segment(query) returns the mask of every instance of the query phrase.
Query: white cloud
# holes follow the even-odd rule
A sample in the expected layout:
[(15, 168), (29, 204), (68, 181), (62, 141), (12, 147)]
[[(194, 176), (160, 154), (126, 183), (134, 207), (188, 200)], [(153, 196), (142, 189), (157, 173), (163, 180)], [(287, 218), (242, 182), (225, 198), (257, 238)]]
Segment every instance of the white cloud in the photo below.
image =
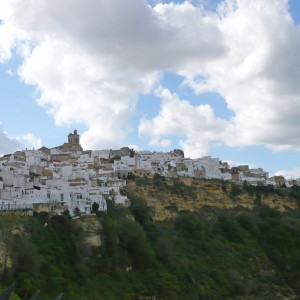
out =
[(298, 133), (300, 102), (300, 55), (300, 27), (294, 24), (289, 13), (287, 0), (227, 0), (220, 4), (217, 12), (206, 11), (202, 6), (196, 6), (186, 1), (181, 4), (158, 4), (152, 7), (139, 0), (121, 0), (99, 1), (68, 0), (36, 1), (9, 0), (0, 2), (0, 19), (4, 22), (0, 27), (0, 62), (10, 58), (13, 48), (25, 59), (18, 73), (25, 83), (35, 85), (40, 95), (37, 100), (53, 117), (57, 125), (67, 125), (82, 123), (89, 129), (81, 135), (84, 148), (104, 148), (122, 145), (126, 140), (127, 135), (133, 130), (130, 121), (134, 114), (139, 94), (151, 92), (161, 79), (161, 73), (165, 71), (174, 72), (184, 76), (184, 84), (190, 87), (198, 94), (208, 91), (218, 92), (223, 97), (234, 116), (229, 121), (217, 118), (209, 105), (192, 106), (187, 100), (181, 100), (166, 90), (161, 91), (162, 104), (160, 113), (151, 120), (143, 118), (138, 132), (150, 136), (150, 144), (165, 147), (171, 146), (170, 136), (178, 137), (183, 148), (191, 157), (209, 153), (209, 142), (221, 142), (233, 147), (257, 144), (262, 144), (276, 151), (291, 149), (300, 150), (300, 137)]
[(129, 148), (135, 150), (133, 151), (138, 151), (136, 152), (140, 151), (141, 151), (141, 150), (138, 145), (132, 144), (128, 145)]
[(42, 141), (40, 138), (36, 137), (31, 133), (28, 133), (21, 136), (13, 137), (9, 136), (7, 132), (5, 132), (0, 122), (0, 155), (9, 154), (9, 153), (13, 153), (18, 150), (23, 150), (26, 148), (30, 149), (34, 148), (37, 149), (41, 147), (42, 147)]
[(161, 137), (167, 136), (176, 136), (181, 139), (180, 143), (186, 155), (192, 157), (198, 157), (202, 155), (208, 154), (208, 148), (207, 146), (210, 141), (221, 139), (227, 125), (226, 121), (217, 118), (209, 105), (204, 105), (192, 106), (188, 101), (180, 99), (176, 94), (172, 94), (168, 89), (160, 88), (156, 91), (156, 95), (162, 98), (160, 111), (159, 115), (151, 120), (144, 118), (141, 122), (139, 128), (140, 135), (148, 135), (150, 138), (150, 144), (153, 146), (170, 146), (170, 141), (166, 145), (166, 140)]
[[(15, 46), (25, 59), (19, 73), (25, 83), (35, 85), (40, 93), (38, 103), (45, 107), (59, 125), (83, 123), (89, 128), (82, 136), (83, 146), (89, 148), (116, 146), (122, 144), (131, 130), (130, 120), (135, 110), (135, 106), (139, 93), (148, 93), (161, 77), (160, 72), (178, 66), (190, 65), (196, 60), (202, 61), (216, 57), (225, 51), (220, 38), (212, 42), (209, 32), (217, 37), (220, 31), (212, 18), (187, 2), (182, 5), (158, 5), (152, 8), (143, 1), (133, 0), (90, 1), (88, 6), (84, 0), (64, 1), (53, 0), (49, 2), (10, 0), (0, 6), (0, 17), (4, 22), (2, 29), (10, 32), (10, 36), (15, 38), (3, 42), (2, 48), (9, 49)], [(190, 19), (197, 23), (197, 27), (183, 25)], [(182, 18), (176, 19), (176, 14), (182, 14)], [(170, 142), (164, 141), (162, 146), (167, 146)], [(3, 60), (11, 55), (3, 55)]]
[[(218, 122), (213, 118), (211, 123), (204, 127), (200, 126), (201, 119), (191, 121), (192, 127), (184, 126), (186, 140), (182, 139), (181, 144), (193, 157), (209, 151), (209, 141), (220, 141), (232, 147), (239, 147), (249, 145), (264, 145), (275, 151), (300, 150), (300, 138), (298, 131), (300, 124), (299, 114), (300, 106), (300, 92), (299, 88), (300, 66), (300, 59), (298, 54), (300, 50), (300, 27), (294, 24), (289, 14), (287, 1), (254, 1), (239, 0), (235, 1), (224, 1), (219, 7), (219, 18), (212, 19), (219, 26), (222, 42), (226, 47), (226, 53), (216, 59), (210, 59), (204, 62), (197, 62), (193, 65), (186, 64), (178, 73), (185, 77), (184, 84), (192, 88), (197, 95), (206, 92), (218, 92), (224, 99), (228, 107), (233, 112), (233, 117), (220, 128), (214, 128)], [(152, 123), (148, 120), (148, 124), (157, 124), (144, 130), (145, 120), (141, 124), (142, 131), (151, 136), (155, 136), (157, 140), (168, 134), (174, 134), (174, 130), (167, 130), (165, 125), (164, 104), (157, 117), (153, 118)], [(190, 109), (190, 112), (185, 112), (185, 117), (192, 120), (196, 109)], [(181, 112), (181, 100), (173, 109)], [(160, 126), (164, 128), (162, 133), (156, 131)], [(182, 14), (176, 13), (177, 18), (181, 20)], [(179, 125), (184, 116), (179, 116)], [(196, 127), (199, 138), (195, 138)]]
[(288, 169), (290, 170), (286, 169), (282, 170), (276, 172), (273, 176), (275, 175), (276, 176), (283, 176), (287, 179), (296, 179), (300, 178), (300, 168), (296, 168), (292, 169)]
[(21, 147), (21, 145), (17, 139), (10, 137), (9, 136), (3, 129), (3, 128), (0, 122), (0, 155), (8, 154), (14, 152)]
[(197, 94), (206, 91), (216, 91), (223, 96), (228, 106), (234, 113), (231, 123), (226, 134), (226, 143), (231, 146), (240, 146), (258, 144), (263, 144), (274, 150), (279, 151), (287, 149), (293, 149), (300, 150), (300, 138), (297, 133), (299, 124), (298, 112), (300, 108), (300, 94), (298, 79), (300, 75), (300, 60), (297, 54), (300, 50), (300, 28), (295, 26), (289, 14), (287, 1), (251, 1), (240, 0), (224, 2), (220, 22), (220, 29), (228, 50), (226, 55), (217, 61), (211, 61), (206, 64), (202, 73), (204, 77), (203, 81), (197, 81), (198, 70), (185, 70), (181, 73), (187, 77), (185, 83), (193, 88)]
[(43, 144), (42, 145), (42, 141), (40, 138), (36, 137), (31, 133), (29, 133), (16, 138), (19, 142), (21, 145), (22, 143), (22, 149), (37, 149), (41, 148)]
[(13, 46), (14, 42), (14, 38), (13, 34), (14, 30), (12, 30), (8, 27), (10, 26), (5, 26), (0, 24), (0, 63), (10, 58), (11, 56), (11, 47)]
[(6, 72), (9, 76), (13, 76), (15, 74), (13, 72), (10, 68), (6, 70)]

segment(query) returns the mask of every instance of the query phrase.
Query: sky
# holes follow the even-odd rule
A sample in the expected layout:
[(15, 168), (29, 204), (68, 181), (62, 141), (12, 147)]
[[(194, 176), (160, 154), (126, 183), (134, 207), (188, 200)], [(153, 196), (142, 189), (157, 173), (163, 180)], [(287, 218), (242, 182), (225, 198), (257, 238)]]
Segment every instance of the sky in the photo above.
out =
[(67, 141), (67, 135), (75, 129), (80, 133), (83, 149), (114, 149), (129, 145), (137, 150), (168, 151), (178, 148), (184, 150), (186, 157), (196, 158), (208, 155), (228, 161), (231, 166), (238, 164), (248, 164), (252, 167), (261, 167), (272, 174), (279, 174), (294, 178), (300, 177), (300, 41), (300, 0), (197, 0), (193, 1), (121, 0), (50, 0), (0, 0), (0, 154), (6, 154), (22, 149), (36, 149), (42, 146), (55, 147)]

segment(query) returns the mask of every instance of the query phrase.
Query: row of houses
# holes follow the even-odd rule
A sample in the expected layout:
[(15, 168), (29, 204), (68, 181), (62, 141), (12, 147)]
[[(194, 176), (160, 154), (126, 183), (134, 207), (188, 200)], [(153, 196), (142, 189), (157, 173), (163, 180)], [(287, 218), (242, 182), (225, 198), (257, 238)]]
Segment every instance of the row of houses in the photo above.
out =
[(185, 158), (183, 151), (178, 149), (168, 152), (157, 152), (143, 151), (137, 152), (127, 147), (116, 150), (96, 150), (84, 151), (80, 145), (80, 138), (76, 130), (69, 134), (67, 143), (51, 149), (44, 147), (37, 150), (26, 150), (4, 155), (0, 160), (0, 210), (12, 210), (24, 209), (47, 210), (61, 212), (67, 209), (73, 214), (77, 212), (89, 213), (93, 210), (107, 211), (107, 200), (113, 201), (118, 205), (130, 206), (130, 200), (122, 192), (126, 186), (126, 180), (127, 176), (150, 177), (156, 174), (167, 177), (187, 177), (211, 179), (231, 180), (237, 182), (246, 182), (254, 185), (261, 184), (284, 185), (288, 186), (296, 183), (285, 180), (283, 176), (276, 176), (269, 178), (269, 173), (260, 168), (251, 168), (247, 165), (236, 166), (231, 168), (227, 162), (223, 162), (218, 158), (207, 156), (196, 159)]
[(290, 185), (292, 183), (281, 176), (277, 176), (269, 177), (269, 173), (261, 168), (251, 168), (247, 165), (236, 166), (231, 168), (227, 162), (223, 162), (218, 158), (212, 158), (211, 155), (196, 159), (185, 158), (183, 151), (175, 150), (170, 152), (157, 152), (143, 151), (135, 153), (133, 157), (127, 156), (123, 156), (115, 160), (113, 164), (114, 173), (120, 177), (124, 178), (130, 174), (140, 177), (151, 177), (156, 173), (166, 177), (188, 177), (208, 179), (212, 179), (229, 180), (237, 182), (246, 182), (253, 185), (264, 184), (278, 185), (283, 184)]
[(107, 200), (113, 201), (118, 205), (129, 206), (129, 200), (125, 197), (121, 191), (126, 187), (126, 181), (115, 176), (113, 170), (113, 163), (109, 162), (109, 159), (105, 159), (106, 151), (100, 152), (83, 151), (79, 143), (79, 136), (76, 130), (68, 136), (68, 142), (60, 146), (50, 149), (43, 147), (37, 150), (30, 150), (18, 151), (12, 154), (7, 154), (0, 158), (0, 210), (46, 210), (61, 213), (68, 209), (72, 216), (78, 212), (90, 214), (92, 210), (107, 211)]

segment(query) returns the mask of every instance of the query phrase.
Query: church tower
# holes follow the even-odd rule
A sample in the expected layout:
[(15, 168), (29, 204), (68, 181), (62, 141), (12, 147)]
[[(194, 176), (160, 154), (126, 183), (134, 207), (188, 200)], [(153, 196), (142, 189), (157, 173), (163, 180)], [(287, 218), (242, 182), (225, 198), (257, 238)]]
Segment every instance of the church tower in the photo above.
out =
[(68, 142), (62, 145), (54, 148), (64, 152), (72, 152), (83, 151), (83, 150), (80, 144), (80, 136), (77, 132), (77, 130), (74, 130), (74, 132), (69, 134), (68, 137)]
[(71, 144), (75, 144), (79, 145), (80, 141), (80, 137), (78, 133), (77, 134), (77, 130), (74, 130), (74, 133), (70, 133), (68, 136), (68, 143)]

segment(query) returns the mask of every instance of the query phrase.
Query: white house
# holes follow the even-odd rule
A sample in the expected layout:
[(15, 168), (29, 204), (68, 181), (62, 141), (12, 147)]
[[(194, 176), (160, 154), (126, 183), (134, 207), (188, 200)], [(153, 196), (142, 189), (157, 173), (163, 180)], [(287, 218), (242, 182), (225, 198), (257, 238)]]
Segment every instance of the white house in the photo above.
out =
[(95, 157), (106, 159), (108, 160), (110, 157), (110, 150), (106, 149), (107, 150), (94, 150), (91, 152), (91, 156), (94, 160), (94, 156)]

